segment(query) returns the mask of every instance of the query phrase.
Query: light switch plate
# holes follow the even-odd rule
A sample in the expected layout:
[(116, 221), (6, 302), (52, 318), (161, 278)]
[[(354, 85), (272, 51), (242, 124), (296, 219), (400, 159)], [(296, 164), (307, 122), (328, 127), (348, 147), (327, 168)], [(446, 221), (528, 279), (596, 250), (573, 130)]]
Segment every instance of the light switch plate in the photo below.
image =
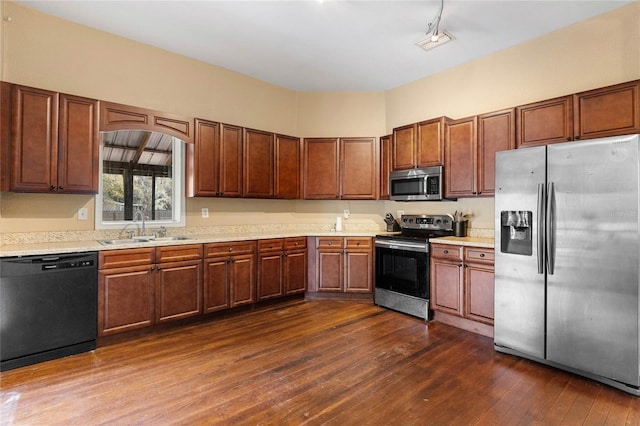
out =
[(201, 210), (202, 218), (208, 218), (209, 216), (209, 212), (208, 208), (202, 208)]

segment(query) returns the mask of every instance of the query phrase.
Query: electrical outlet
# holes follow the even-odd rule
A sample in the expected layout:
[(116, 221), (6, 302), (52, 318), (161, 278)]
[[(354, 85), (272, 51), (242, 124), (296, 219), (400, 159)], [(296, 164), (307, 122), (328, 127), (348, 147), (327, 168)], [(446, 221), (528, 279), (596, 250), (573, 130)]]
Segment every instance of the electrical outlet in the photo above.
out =
[(345, 219), (348, 219), (350, 215), (350, 211), (349, 209), (345, 209), (343, 213)]
[(209, 212), (208, 208), (202, 208), (201, 210), (202, 218), (208, 218), (209, 216)]
[(79, 209), (78, 210), (78, 215), (77, 213), (78, 220), (87, 220), (88, 218), (88, 209), (86, 208), (81, 208)]
[(398, 219), (405, 214), (404, 210), (397, 210), (397, 217)]

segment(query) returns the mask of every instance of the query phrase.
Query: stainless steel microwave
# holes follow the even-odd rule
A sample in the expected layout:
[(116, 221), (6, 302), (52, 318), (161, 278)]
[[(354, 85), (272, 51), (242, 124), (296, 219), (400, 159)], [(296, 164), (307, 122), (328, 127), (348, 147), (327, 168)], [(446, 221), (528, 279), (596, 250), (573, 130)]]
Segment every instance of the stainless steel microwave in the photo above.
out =
[(443, 199), (443, 170), (442, 166), (431, 167), (405, 170), (395, 171), (390, 173), (390, 182), (389, 187), (391, 200), (400, 201), (438, 201)]

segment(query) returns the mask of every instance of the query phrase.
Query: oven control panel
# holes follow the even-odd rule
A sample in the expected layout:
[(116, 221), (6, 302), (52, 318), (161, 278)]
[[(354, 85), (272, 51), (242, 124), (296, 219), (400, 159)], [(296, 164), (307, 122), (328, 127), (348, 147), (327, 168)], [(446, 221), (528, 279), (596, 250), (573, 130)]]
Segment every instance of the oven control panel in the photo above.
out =
[(450, 217), (446, 215), (403, 215), (401, 218), (401, 227), (405, 229), (435, 230), (452, 230), (453, 225)]

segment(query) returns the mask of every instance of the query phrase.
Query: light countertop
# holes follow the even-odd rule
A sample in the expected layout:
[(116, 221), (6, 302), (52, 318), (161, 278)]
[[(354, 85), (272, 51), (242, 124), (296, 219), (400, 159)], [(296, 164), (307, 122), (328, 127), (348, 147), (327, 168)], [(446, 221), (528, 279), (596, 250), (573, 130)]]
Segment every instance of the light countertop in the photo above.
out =
[(441, 238), (433, 238), (429, 240), (432, 243), (451, 244), (449, 245), (469, 246), (487, 248), (494, 248), (494, 238), (476, 237), (443, 237)]
[(387, 233), (383, 231), (357, 231), (353, 232), (347, 231), (340, 232), (332, 231), (320, 231), (316, 232), (302, 231), (277, 231), (273, 232), (234, 233), (203, 235), (188, 235), (189, 239), (164, 241), (134, 242), (130, 244), (104, 245), (95, 240), (48, 242), (34, 242), (18, 244), (11, 244), (0, 246), (0, 257), (55, 254), (94, 251), (125, 249), (145, 247), (211, 243), (265, 239), (293, 237), (322, 236), (355, 237), (370, 237)]

